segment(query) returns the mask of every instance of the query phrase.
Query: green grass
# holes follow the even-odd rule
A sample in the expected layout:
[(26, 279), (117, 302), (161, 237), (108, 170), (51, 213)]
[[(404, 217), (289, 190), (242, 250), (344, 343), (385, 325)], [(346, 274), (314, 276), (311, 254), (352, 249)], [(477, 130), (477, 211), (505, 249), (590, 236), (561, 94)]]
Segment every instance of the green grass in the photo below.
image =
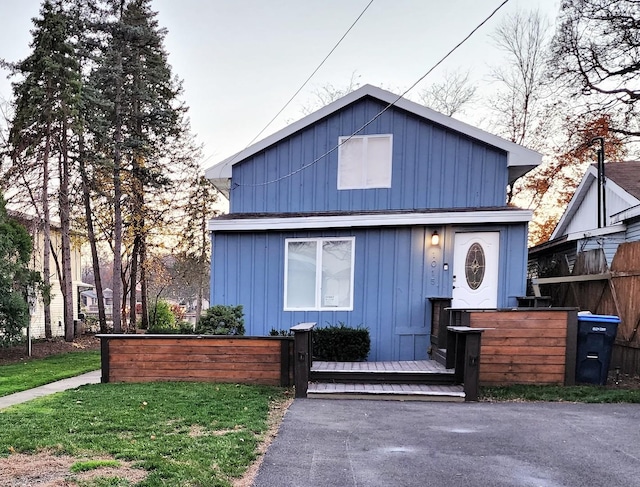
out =
[(84, 472), (104, 467), (118, 467), (122, 464), (116, 460), (89, 460), (87, 461), (79, 461), (75, 463), (71, 466), (70, 471), (74, 473)]
[(98, 369), (100, 368), (100, 351), (77, 351), (40, 359), (30, 360), (16, 364), (0, 366), (0, 397), (29, 389)]
[(640, 403), (640, 389), (612, 389), (599, 386), (566, 386), (518, 385), (512, 386), (490, 387), (481, 387), (480, 400), (491, 401), (537, 401), (560, 402), (607, 403)]
[[(5, 456), (12, 452), (34, 452), (44, 450), (86, 458), (108, 455), (118, 460), (128, 461), (148, 471), (148, 477), (138, 485), (147, 487), (162, 486), (229, 486), (231, 478), (241, 476), (256, 456), (256, 446), (266, 429), (270, 402), (283, 396), (281, 389), (268, 387), (222, 384), (184, 383), (153, 383), (149, 384), (95, 384), (41, 398), (0, 411), (0, 454)], [(117, 479), (103, 479), (86, 485), (99, 486), (129, 485)]]

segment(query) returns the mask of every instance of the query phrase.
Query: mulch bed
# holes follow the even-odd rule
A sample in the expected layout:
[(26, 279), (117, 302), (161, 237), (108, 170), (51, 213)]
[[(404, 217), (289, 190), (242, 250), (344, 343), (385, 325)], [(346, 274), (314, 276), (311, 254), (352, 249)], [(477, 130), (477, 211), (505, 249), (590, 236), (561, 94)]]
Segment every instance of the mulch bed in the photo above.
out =
[(58, 337), (50, 340), (34, 340), (32, 343), (32, 353), (31, 357), (28, 356), (26, 343), (21, 345), (9, 348), (0, 348), (0, 365), (4, 365), (22, 362), (31, 359), (40, 358), (44, 358), (69, 352), (84, 350), (100, 350), (100, 340), (92, 335), (84, 335), (77, 338), (72, 342), (67, 342), (62, 338)]

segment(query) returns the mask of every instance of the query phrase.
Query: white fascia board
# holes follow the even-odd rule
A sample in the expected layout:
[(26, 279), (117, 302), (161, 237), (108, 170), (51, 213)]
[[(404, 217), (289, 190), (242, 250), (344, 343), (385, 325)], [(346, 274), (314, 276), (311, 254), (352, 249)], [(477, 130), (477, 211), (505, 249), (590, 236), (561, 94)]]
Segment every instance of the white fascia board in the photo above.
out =
[(614, 224), (638, 217), (640, 216), (640, 204), (629, 208), (611, 216), (611, 223)]
[(532, 210), (513, 210), (507, 211), (493, 210), (480, 210), (468, 212), (416, 213), (405, 213), (401, 214), (389, 213), (370, 215), (348, 215), (314, 216), (232, 219), (209, 220), (208, 231), (221, 231), (284, 230), (338, 228), (369, 227), (402, 226), (427, 225), (437, 226), (461, 224), (492, 224), (529, 222), (532, 218)]
[(508, 155), (507, 162), (508, 167), (520, 166), (527, 170), (539, 165), (542, 160), (542, 154), (514, 143), (414, 102), (372, 85), (366, 85), (327, 105), (230, 157), (206, 169), (205, 176), (209, 179), (220, 179), (231, 178), (233, 165), (245, 159), (254, 155), (262, 150), (326, 117), (365, 96), (370, 96), (419, 116), (505, 151)]
[(577, 232), (572, 233), (567, 235), (567, 241), (572, 241), (601, 236), (624, 232), (626, 231), (626, 224), (617, 224), (614, 225)]

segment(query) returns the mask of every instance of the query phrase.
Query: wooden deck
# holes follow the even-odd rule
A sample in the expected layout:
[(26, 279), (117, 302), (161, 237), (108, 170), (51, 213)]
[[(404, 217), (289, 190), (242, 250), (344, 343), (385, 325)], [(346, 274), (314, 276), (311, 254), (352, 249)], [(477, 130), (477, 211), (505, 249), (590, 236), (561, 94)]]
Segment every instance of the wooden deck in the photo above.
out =
[(419, 361), (395, 361), (373, 362), (336, 362), (314, 361), (311, 370), (313, 372), (368, 372), (375, 373), (379, 372), (392, 373), (422, 373), (427, 374), (454, 373), (454, 369), (447, 369), (438, 362), (430, 360), (423, 360)]

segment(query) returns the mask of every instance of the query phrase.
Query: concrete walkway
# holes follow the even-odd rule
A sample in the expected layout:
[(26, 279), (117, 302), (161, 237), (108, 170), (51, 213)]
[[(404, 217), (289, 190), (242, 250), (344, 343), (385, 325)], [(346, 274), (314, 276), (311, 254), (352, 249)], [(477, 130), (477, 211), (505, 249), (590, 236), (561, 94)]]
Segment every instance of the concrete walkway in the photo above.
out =
[(347, 400), (296, 399), (288, 410), (277, 437), (269, 448), (255, 480), (254, 487), (318, 486), (326, 487), (427, 486), (466, 487), (484, 486), (571, 487), (640, 486), (640, 405), (626, 404), (516, 403), (437, 403)]
[(49, 384), (6, 396), (0, 397), (0, 409), (6, 408), (10, 406), (28, 401), (36, 398), (70, 389), (73, 389), (86, 384), (91, 384), (100, 383), (101, 379), (101, 371), (97, 370), (74, 377), (54, 382)]

